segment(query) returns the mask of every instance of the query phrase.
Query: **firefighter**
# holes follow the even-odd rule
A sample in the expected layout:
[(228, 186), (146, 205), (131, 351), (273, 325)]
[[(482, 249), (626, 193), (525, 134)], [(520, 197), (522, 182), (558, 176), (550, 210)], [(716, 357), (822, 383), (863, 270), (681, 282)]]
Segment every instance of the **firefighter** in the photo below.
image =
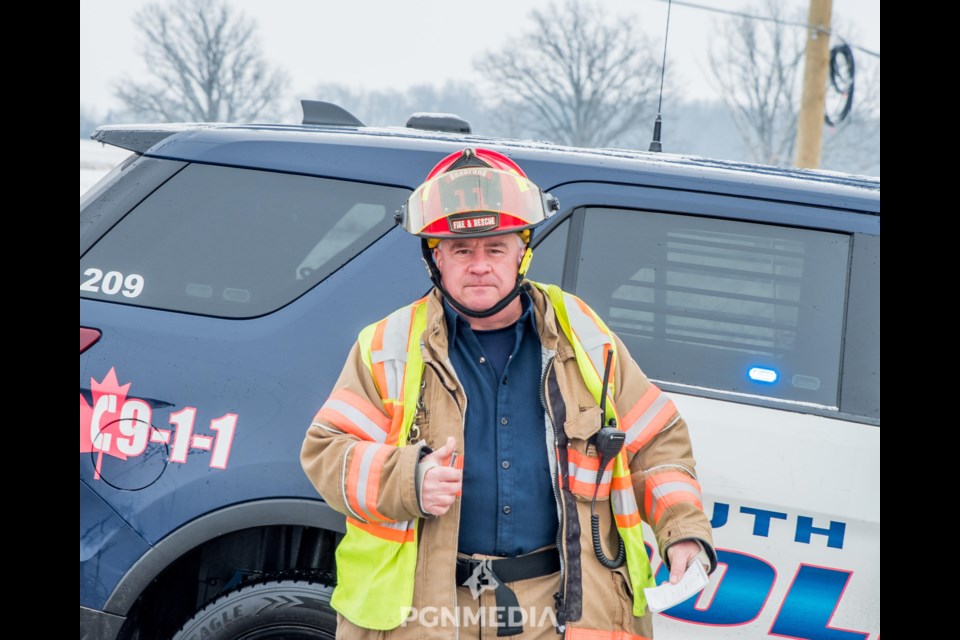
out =
[(307, 431), (301, 455), (304, 471), (328, 504), (345, 515), (347, 531), (336, 552), (337, 584), (330, 603), (338, 613), (338, 637), (445, 638), (510, 637), (651, 638), (652, 622), (642, 589), (655, 585), (643, 541), (641, 521), (649, 523), (674, 583), (694, 561), (711, 571), (717, 566), (710, 526), (703, 510), (687, 426), (669, 397), (648, 381), (621, 341), (585, 303), (557, 287), (528, 281), (531, 230), (559, 208), (558, 201), (540, 190), (510, 158), (490, 150), (468, 148), (442, 159), (397, 214), (405, 230), (420, 237), (424, 260), (434, 286), (429, 294), (361, 331), (333, 391)]

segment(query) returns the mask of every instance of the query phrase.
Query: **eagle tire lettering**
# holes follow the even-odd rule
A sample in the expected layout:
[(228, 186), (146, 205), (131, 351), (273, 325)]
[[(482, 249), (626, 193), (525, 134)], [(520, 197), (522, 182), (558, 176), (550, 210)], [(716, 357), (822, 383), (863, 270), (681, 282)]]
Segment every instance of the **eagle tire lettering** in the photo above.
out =
[(271, 631), (278, 633), (285, 629), (296, 628), (299, 634), (320, 638), (334, 639), (337, 625), (336, 614), (328, 603), (333, 587), (312, 577), (310, 580), (286, 579), (243, 585), (221, 596), (199, 611), (173, 636), (173, 640), (232, 640), (237, 637), (268, 635)]

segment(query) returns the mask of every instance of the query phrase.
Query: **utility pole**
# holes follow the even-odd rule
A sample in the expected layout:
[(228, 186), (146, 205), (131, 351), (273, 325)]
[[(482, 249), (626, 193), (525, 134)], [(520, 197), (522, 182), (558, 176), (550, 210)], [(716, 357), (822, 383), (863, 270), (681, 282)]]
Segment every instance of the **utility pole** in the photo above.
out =
[(808, 36), (806, 46), (801, 108), (799, 113), (796, 145), (797, 151), (795, 166), (801, 168), (819, 168), (825, 109), (825, 97), (829, 59), (829, 33), (831, 25), (832, 0), (810, 0), (808, 20)]

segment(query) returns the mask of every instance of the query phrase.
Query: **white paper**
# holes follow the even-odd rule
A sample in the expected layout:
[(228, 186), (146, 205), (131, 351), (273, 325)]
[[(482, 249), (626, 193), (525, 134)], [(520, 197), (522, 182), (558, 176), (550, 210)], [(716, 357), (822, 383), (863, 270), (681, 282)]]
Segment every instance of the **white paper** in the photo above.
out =
[(700, 561), (694, 561), (687, 569), (680, 581), (676, 584), (664, 583), (656, 587), (644, 589), (648, 606), (652, 612), (660, 612), (670, 608), (686, 600), (703, 589), (708, 583), (709, 579)]

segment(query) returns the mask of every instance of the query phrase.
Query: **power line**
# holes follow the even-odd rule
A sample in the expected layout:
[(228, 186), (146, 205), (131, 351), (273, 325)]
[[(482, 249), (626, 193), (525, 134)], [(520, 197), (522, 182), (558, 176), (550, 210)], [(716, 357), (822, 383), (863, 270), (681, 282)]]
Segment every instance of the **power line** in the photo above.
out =
[[(672, 2), (676, 4), (695, 9), (717, 13), (759, 21), (766, 21), (789, 26), (801, 27), (805, 29), (820, 28), (804, 22), (791, 21), (726, 9), (696, 3), (683, 0), (672, 0)], [(842, 42), (852, 48), (880, 59), (880, 53), (865, 48), (848, 42), (840, 36), (826, 30), (827, 35), (834, 35)], [(670, 2), (670, 0), (655, 0), (659, 2)]]

